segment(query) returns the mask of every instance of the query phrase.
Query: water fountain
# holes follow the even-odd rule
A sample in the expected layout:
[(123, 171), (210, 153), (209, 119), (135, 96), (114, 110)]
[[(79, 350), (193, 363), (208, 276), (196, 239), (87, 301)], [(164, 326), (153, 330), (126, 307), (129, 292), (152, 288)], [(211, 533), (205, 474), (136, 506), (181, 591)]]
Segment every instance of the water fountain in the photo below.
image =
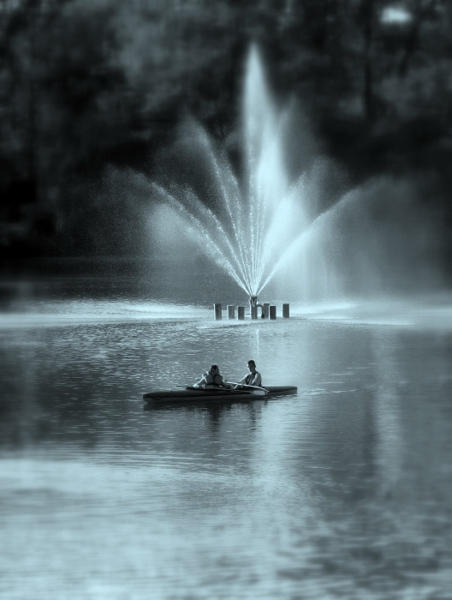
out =
[[(325, 168), (325, 158), (313, 158), (298, 177), (290, 177), (286, 162), (286, 142), (290, 139), (291, 113), (289, 108), (277, 108), (266, 83), (262, 61), (257, 48), (253, 45), (248, 57), (244, 90), (242, 134), (243, 177), (237, 177), (224, 148), (219, 148), (199, 123), (187, 124), (214, 182), (205, 198), (186, 183), (180, 184), (173, 181), (162, 184), (141, 177), (148, 190), (172, 210), (175, 219), (182, 219), (184, 231), (204, 254), (226, 273), (252, 300), (252, 305), (257, 306), (259, 296), (266, 287), (277, 282), (280, 290), (287, 289), (287, 282), (292, 283), (292, 295), (303, 300), (337, 298), (360, 284), (372, 293), (383, 279), (388, 284), (391, 267), (393, 280), (398, 281), (416, 262), (416, 255), (421, 255), (417, 225), (422, 221), (415, 218), (415, 211), (410, 203), (414, 196), (413, 185), (387, 176), (372, 180), (356, 189), (342, 193), (340, 186), (322, 204), (322, 187), (335, 169)], [(393, 224), (393, 228), (374, 222), (372, 216), (376, 204)], [(387, 250), (394, 242), (394, 230), (400, 225), (400, 252)], [(393, 260), (396, 254), (404, 260)]]
[(290, 183), (284, 164), (284, 132), (287, 125), (288, 110), (277, 112), (266, 85), (262, 64), (257, 48), (253, 46), (249, 55), (245, 85), (243, 119), (245, 166), (244, 185), (240, 183), (235, 174), (224, 150), (217, 150), (212, 141), (200, 125), (191, 123), (198, 141), (205, 153), (215, 180), (217, 197), (208, 205), (197, 196), (191, 188), (170, 183), (167, 187), (154, 182), (150, 183), (153, 190), (183, 218), (188, 234), (192, 236), (201, 249), (243, 289), (256, 306), (258, 296), (277, 271), (276, 264), (283, 264), (288, 241), (295, 240), (300, 231), (305, 229), (309, 222), (306, 200), (303, 196), (304, 176)]

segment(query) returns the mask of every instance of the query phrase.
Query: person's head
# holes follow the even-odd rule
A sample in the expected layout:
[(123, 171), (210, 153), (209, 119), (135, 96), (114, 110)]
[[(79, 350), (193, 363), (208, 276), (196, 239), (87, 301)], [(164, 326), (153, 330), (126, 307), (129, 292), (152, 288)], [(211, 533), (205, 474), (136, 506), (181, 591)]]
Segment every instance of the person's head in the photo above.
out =
[(219, 373), (219, 367), (215, 364), (213, 364), (210, 369), (209, 372), (212, 374)]
[(256, 365), (254, 361), (255, 360), (249, 360), (248, 363), (248, 367), (251, 373), (252, 372), (256, 370)]

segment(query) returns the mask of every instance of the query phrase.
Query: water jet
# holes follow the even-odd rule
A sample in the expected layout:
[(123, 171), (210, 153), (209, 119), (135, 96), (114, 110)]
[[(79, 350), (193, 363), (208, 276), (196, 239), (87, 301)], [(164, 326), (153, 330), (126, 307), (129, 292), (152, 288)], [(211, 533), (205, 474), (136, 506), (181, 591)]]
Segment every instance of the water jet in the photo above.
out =
[(181, 185), (171, 182), (164, 186), (154, 182), (149, 183), (152, 191), (166, 203), (183, 222), (185, 231), (205, 255), (230, 276), (249, 297), (252, 311), (257, 310), (257, 296), (274, 276), (274, 265), (280, 263), (288, 243), (299, 235), (300, 231), (309, 223), (308, 212), (302, 200), (304, 181), (303, 175), (292, 183), (286, 171), (284, 156), (284, 135), (288, 122), (289, 110), (277, 111), (266, 84), (263, 67), (257, 48), (253, 46), (249, 53), (245, 82), (243, 109), (243, 146), (245, 161), (243, 181), (239, 181), (223, 148), (218, 148), (199, 124), (192, 122), (185, 128), (201, 149), (210, 168), (216, 192), (203, 201), (188, 184)]
[[(151, 194), (171, 210), (172, 217), (165, 219), (165, 231), (173, 224), (173, 234), (166, 237), (166, 243), (185, 234), (195, 245), (197, 249), (233, 280), (249, 299), (252, 318), (257, 318), (258, 307), (265, 319), (272, 315), (265, 304), (258, 304), (257, 298), (267, 286), (272, 286), (272, 296), (311, 302), (340, 299), (350, 294), (372, 293), (390, 281), (398, 283), (410, 273), (414, 282), (419, 282), (418, 272), (426, 273), (426, 254), (418, 240), (430, 240), (425, 223), (415, 210), (413, 184), (381, 176), (344, 193), (344, 185), (335, 184), (340, 178), (324, 158), (311, 157), (297, 177), (291, 176), (285, 162), (291, 112), (288, 108), (277, 108), (268, 88), (258, 49), (253, 45), (248, 56), (244, 89), (242, 130), (243, 176), (238, 178), (224, 147), (218, 146), (199, 123), (191, 121), (184, 126), (188, 150), (197, 145), (212, 180), (204, 185), (205, 197), (185, 180), (182, 184), (166, 180), (164, 184), (150, 181), (143, 175), (137, 176)], [(372, 213), (385, 213), (386, 222), (374, 222)]]

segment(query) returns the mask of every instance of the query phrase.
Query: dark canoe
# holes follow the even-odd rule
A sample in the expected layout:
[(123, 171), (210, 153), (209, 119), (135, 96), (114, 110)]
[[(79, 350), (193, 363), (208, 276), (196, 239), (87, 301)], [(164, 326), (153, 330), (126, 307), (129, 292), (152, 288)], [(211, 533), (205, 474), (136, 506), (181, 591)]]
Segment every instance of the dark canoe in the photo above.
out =
[(261, 400), (282, 395), (297, 394), (297, 386), (268, 386), (264, 388), (253, 388), (229, 390), (219, 389), (204, 389), (189, 387), (176, 390), (159, 390), (147, 393), (143, 395), (143, 400), (149, 403), (168, 402), (188, 402), (219, 401), (223, 402), (232, 401), (246, 401)]

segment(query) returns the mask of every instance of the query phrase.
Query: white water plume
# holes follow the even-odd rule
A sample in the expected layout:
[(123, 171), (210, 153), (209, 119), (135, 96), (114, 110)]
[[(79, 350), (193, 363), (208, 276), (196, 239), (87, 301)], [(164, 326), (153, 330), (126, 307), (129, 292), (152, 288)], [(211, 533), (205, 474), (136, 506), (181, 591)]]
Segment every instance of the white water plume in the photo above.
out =
[[(336, 169), (324, 158), (311, 159), (298, 178), (291, 177), (286, 164), (286, 147), (292, 136), (290, 110), (278, 108), (270, 95), (258, 49), (252, 46), (248, 59), (244, 91), (242, 131), (244, 156), (243, 177), (239, 180), (224, 148), (219, 147), (199, 124), (191, 122), (185, 131), (190, 133), (190, 156), (196, 154), (198, 180), (202, 178), (201, 192), (185, 183), (158, 184), (141, 175), (140, 179), (150, 193), (177, 213), (183, 221), (184, 229), (201, 251), (226, 273), (250, 296), (257, 296), (274, 280), (281, 290), (290, 282), (298, 298), (305, 299), (340, 296), (346, 287), (354, 290), (362, 283), (362, 288), (372, 291), (378, 281), (389, 282), (391, 273), (395, 284), (405, 280), (407, 272), (415, 273), (414, 263), (419, 258), (417, 267), (424, 261), (423, 252), (416, 237), (421, 221), (413, 208), (415, 200), (414, 185), (394, 181), (389, 177), (380, 177), (342, 195), (343, 185)], [(311, 147), (307, 139), (300, 143), (305, 153)], [(402, 227), (402, 231), (394, 236), (396, 227)]]
[(187, 230), (203, 252), (230, 275), (239, 286), (251, 296), (257, 295), (274, 271), (273, 265), (279, 260), (291, 238), (296, 238), (308, 222), (304, 206), (304, 176), (294, 183), (289, 181), (284, 158), (284, 134), (288, 121), (288, 111), (277, 111), (268, 91), (262, 64), (256, 47), (252, 47), (249, 55), (245, 85), (243, 122), (245, 157), (245, 177), (246, 185), (240, 184), (224, 150), (218, 150), (204, 129), (198, 124), (191, 124), (198, 146), (202, 149), (215, 184), (215, 198), (210, 200), (210, 206), (201, 200), (191, 188), (174, 184), (164, 186), (151, 182), (147, 182), (155, 194), (172, 207), (185, 221)]

